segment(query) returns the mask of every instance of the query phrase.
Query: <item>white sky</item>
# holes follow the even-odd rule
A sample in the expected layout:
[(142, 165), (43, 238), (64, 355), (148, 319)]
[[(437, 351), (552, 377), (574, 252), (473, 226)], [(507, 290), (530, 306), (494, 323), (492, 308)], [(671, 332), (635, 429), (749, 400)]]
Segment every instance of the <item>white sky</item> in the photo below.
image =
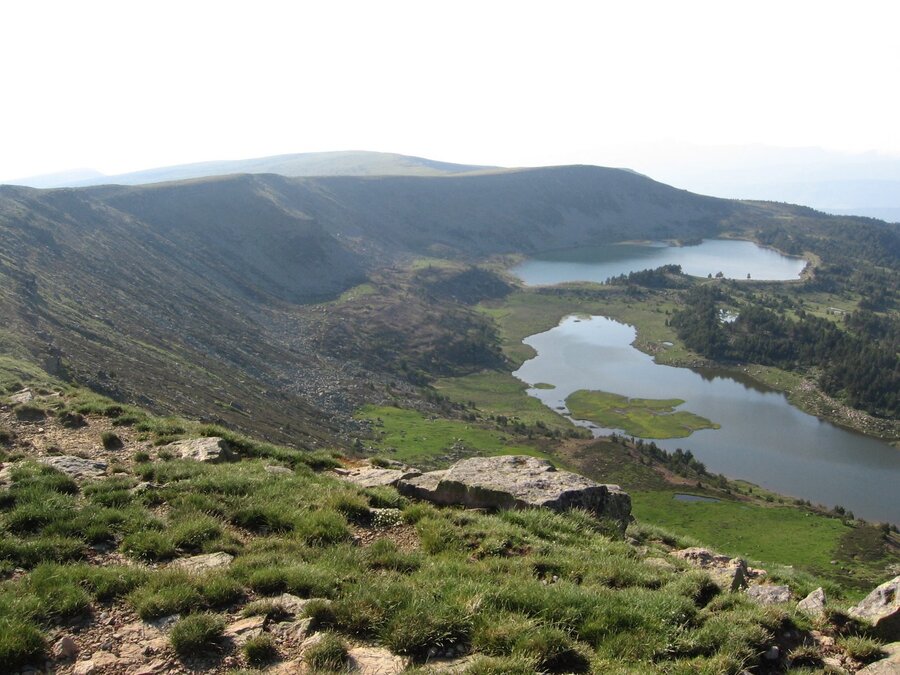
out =
[(604, 162), (604, 147), (669, 140), (710, 145), (757, 143), (900, 154), (900, 1), (758, 0), (479, 1), (389, 0), (303, 2), (164, 0), (71, 1), (9, 0), (0, 4), (0, 180), (79, 167), (114, 173), (185, 162), (323, 150), (364, 149), (415, 154), (448, 161), (508, 165)]

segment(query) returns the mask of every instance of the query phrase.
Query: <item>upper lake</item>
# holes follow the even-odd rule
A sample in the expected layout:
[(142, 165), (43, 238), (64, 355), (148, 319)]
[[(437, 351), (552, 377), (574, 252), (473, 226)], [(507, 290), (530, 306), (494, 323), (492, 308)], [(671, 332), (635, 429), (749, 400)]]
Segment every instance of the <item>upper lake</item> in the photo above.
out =
[(617, 244), (544, 252), (510, 269), (527, 285), (549, 285), (574, 281), (604, 282), (611, 277), (670, 264), (680, 265), (685, 274), (703, 277), (721, 272), (726, 278), (741, 279), (766, 280), (779, 281), (799, 279), (807, 262), (801, 258), (791, 257), (748, 241), (712, 239), (693, 246), (674, 246), (663, 243), (633, 244)]
[[(568, 317), (553, 329), (524, 339), (538, 353), (513, 374), (528, 384), (549, 383), (556, 388), (532, 388), (527, 391), (552, 409), (566, 413), (565, 400), (572, 392), (583, 389), (606, 391), (634, 398), (683, 399), (687, 402), (678, 407), (720, 424), (722, 428), (697, 431), (687, 438), (657, 441), (657, 445), (671, 451), (678, 448), (689, 449), (713, 472), (746, 479), (778, 492), (829, 506), (839, 504), (866, 519), (900, 524), (900, 501), (897, 488), (900, 483), (900, 452), (889, 444), (843, 429), (808, 414), (791, 405), (782, 393), (764, 388), (728, 370), (679, 368), (657, 364), (652, 357), (634, 348), (635, 328), (603, 317)], [(599, 434), (613, 431), (585, 424)]]

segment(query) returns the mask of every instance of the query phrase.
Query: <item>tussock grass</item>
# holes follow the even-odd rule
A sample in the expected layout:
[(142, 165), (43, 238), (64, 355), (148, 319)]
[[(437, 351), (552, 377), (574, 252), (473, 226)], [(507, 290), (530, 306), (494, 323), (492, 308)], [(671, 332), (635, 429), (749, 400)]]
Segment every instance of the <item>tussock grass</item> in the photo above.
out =
[(176, 652), (182, 657), (187, 657), (212, 650), (217, 646), (217, 642), (221, 638), (224, 627), (224, 621), (220, 616), (203, 613), (190, 615), (179, 620), (172, 628), (170, 634), (170, 641)]
[(349, 654), (346, 642), (338, 636), (333, 634), (326, 634), (320, 642), (306, 650), (303, 657), (305, 662), (313, 672), (333, 672), (345, 670), (349, 663)]

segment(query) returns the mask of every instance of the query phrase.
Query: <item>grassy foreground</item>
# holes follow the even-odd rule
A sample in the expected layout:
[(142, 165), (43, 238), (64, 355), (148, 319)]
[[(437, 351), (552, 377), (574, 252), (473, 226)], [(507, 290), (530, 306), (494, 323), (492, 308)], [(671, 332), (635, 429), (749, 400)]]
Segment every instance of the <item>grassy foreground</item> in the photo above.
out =
[[(0, 671), (45, 661), (49, 634), (62, 625), (88, 628), (100, 612), (134, 612), (142, 621), (180, 613), (165, 656), (194, 669), (216, 668), (226, 656), (243, 665), (292, 657), (291, 644), (267, 632), (239, 655), (222, 637), (223, 625), (259, 611), (276, 616), (273, 597), (283, 592), (320, 600), (305, 607), (315, 629), (335, 633), (315, 662), (340, 662), (345, 643), (379, 644), (424, 665), (433, 651), (450, 648), (475, 655), (466, 673), (594, 672), (736, 673), (759, 662), (778, 632), (809, 629), (810, 623), (789, 606), (759, 607), (740, 594), (721, 594), (704, 573), (688, 570), (677, 559), (661, 566), (657, 561), (677, 539), (651, 528), (634, 527), (629, 531), (641, 546), (608, 538), (604, 525), (581, 511), (558, 514), (545, 510), (481, 513), (411, 502), (389, 488), (364, 490), (343, 482), (328, 472), (333, 458), (255, 442), (223, 431), (148, 417), (96, 397), (66, 393), (40, 398), (31, 406), (47, 411), (41, 429), (65, 443), (65, 413), (82, 412), (88, 425), (79, 430), (79, 444), (116, 465), (96, 480), (77, 481), (36, 460), (43, 452), (15, 441), (34, 432), (30, 423), (16, 421), (14, 410), (3, 414), (9, 432), (2, 460), (10, 465), (9, 482), (0, 495)], [(191, 432), (227, 436), (239, 458), (224, 465), (174, 459), (162, 443)], [(179, 558), (219, 550), (236, 556), (230, 566), (192, 573), (176, 566)], [(410, 443), (440, 444), (421, 437), (424, 421), (411, 420)], [(111, 424), (123, 447), (104, 447)], [(480, 434), (487, 450), (502, 447)], [(211, 650), (197, 661), (196, 646)]]
[(675, 411), (675, 407), (681, 405), (686, 401), (679, 399), (632, 399), (620, 395), (602, 391), (578, 390), (566, 398), (566, 404), (575, 419), (588, 420), (607, 428), (620, 429), (633, 436), (649, 439), (684, 438), (701, 429), (716, 429), (720, 426), (705, 418), (686, 411)]

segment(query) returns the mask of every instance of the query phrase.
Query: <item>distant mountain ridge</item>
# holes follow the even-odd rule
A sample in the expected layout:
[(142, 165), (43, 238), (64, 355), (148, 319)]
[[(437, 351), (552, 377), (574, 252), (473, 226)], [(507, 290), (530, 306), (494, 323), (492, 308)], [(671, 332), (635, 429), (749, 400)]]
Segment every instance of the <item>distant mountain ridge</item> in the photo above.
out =
[(292, 177), (325, 176), (365, 176), (378, 175), (393, 176), (406, 175), (429, 176), (452, 175), (482, 171), (498, 170), (498, 167), (455, 164), (399, 154), (365, 151), (335, 151), (290, 154), (238, 160), (212, 161), (162, 167), (114, 175), (106, 175), (87, 169), (37, 176), (10, 181), (9, 184), (41, 188), (68, 187), (82, 187), (113, 184), (120, 185), (135, 185), (237, 174), (260, 174), (269, 173)]

